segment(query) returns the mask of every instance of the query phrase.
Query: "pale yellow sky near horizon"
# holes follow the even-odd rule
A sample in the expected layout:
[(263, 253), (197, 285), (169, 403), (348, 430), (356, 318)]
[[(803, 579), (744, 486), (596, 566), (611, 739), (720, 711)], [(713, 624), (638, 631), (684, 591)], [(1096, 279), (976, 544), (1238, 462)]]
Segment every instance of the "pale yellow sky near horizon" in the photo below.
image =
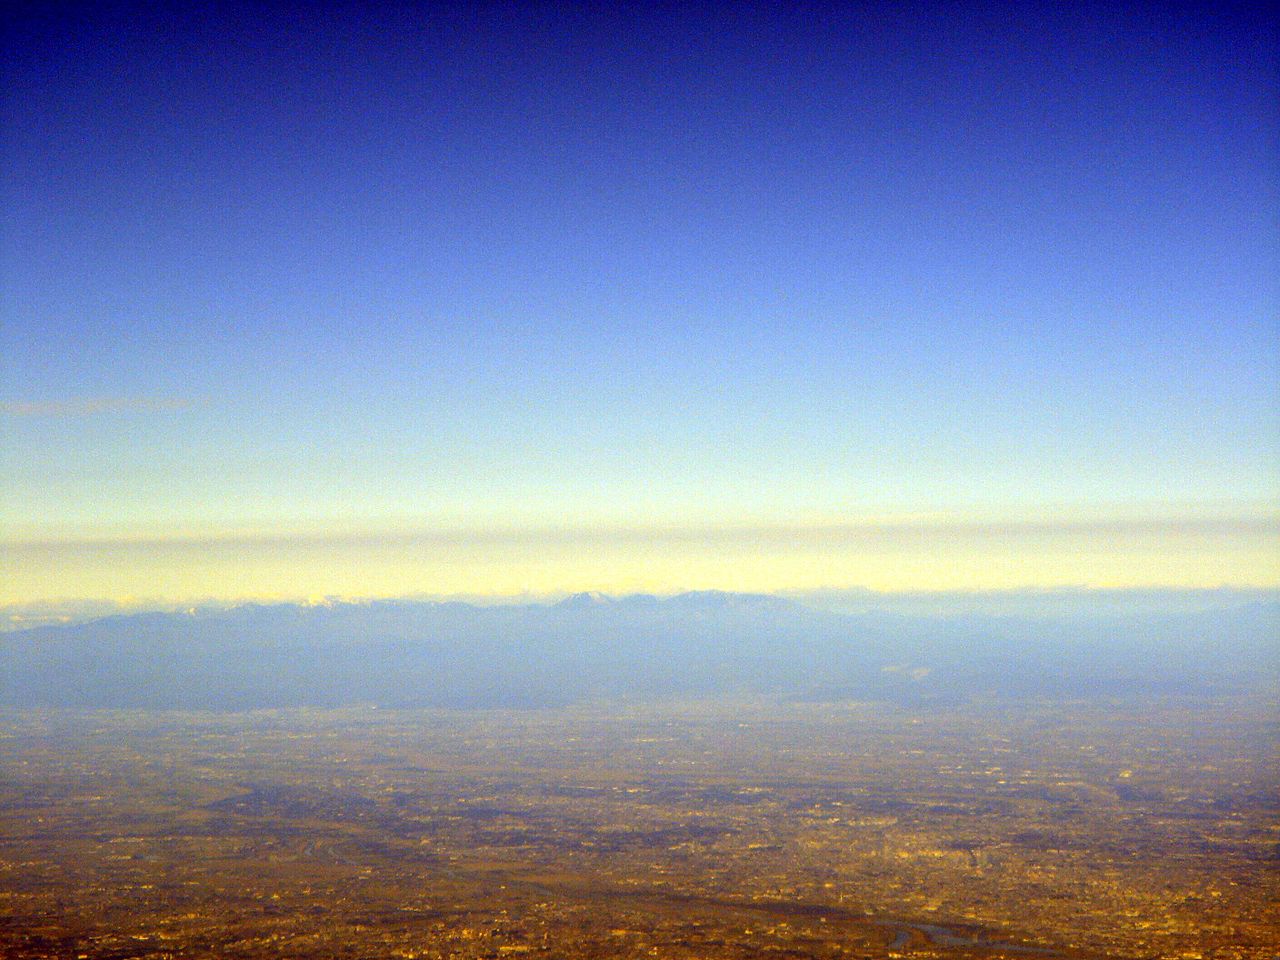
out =
[(1079, 519), (995, 521), (938, 518), (838, 524), (481, 530), (423, 528), (334, 534), (319, 530), (187, 537), (118, 537), (13, 541), (0, 548), (0, 604), (56, 599), (144, 597), (233, 599), (338, 595), (371, 597), (419, 594), (497, 596), (598, 590), (613, 593), (714, 589), (771, 592), (857, 587), (886, 591), (1090, 587), (1269, 587), (1280, 585), (1280, 521), (1268, 516), (1242, 517)]

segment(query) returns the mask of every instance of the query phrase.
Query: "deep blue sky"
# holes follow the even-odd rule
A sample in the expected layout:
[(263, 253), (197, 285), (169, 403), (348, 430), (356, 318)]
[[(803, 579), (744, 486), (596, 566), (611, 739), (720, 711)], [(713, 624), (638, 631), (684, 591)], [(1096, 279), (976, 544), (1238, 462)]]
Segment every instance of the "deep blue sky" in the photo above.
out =
[(593, 13), (562, 7), (249, 7), (232, 4), (174, 13), (102, 7), (6, 14), (0, 183), (0, 385), (4, 514), (18, 540), (299, 529), (337, 534), (372, 527), (843, 523), (922, 514), (972, 518), (1257, 515), (1274, 507), (1280, 476), (1277, 418), (1280, 111), (1277, 24), (1252, 7), (919, 4)]

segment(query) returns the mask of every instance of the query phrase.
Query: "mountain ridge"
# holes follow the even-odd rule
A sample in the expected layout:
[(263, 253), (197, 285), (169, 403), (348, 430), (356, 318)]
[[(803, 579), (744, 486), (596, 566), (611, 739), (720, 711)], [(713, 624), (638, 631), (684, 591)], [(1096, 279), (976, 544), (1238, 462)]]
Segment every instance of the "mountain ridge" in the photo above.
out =
[(1041, 620), (991, 616), (923, 617), (881, 613), (834, 613), (768, 594), (695, 591), (672, 596), (580, 594), (552, 603), (485, 605), (456, 601), (387, 600), (274, 603), (115, 615), (72, 624), (38, 626), (0, 635), (0, 705), (93, 708), (238, 709), (365, 702), (390, 706), (527, 707), (560, 705), (588, 699), (653, 699), (741, 694), (822, 699), (856, 698), (927, 704), (979, 696), (1090, 696), (1273, 688), (1280, 677), (1280, 603), (1258, 602), (1195, 614), (1076, 617)]

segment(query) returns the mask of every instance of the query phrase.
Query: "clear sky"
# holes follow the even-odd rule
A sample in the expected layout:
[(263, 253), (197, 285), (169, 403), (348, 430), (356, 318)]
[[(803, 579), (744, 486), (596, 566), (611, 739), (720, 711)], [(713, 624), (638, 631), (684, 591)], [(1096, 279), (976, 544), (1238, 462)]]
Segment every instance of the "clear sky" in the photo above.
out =
[(643, 5), (607, 14), (563, 6), (217, 6), (217, 13), (69, 4), (5, 13), (0, 161), (0, 517), (5, 543), (0, 602), (56, 597), (223, 596), (718, 588), (1280, 585), (1280, 330), (1280, 42), (1261, 5), (906, 4), (695, 9)]

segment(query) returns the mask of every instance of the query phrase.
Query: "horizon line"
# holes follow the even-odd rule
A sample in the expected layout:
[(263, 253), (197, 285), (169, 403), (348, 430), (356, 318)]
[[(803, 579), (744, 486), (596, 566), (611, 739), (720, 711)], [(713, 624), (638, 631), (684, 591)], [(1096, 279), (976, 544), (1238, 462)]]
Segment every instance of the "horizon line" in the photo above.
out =
[(1149, 595), (1274, 594), (1280, 599), (1280, 584), (1216, 584), (1193, 586), (1170, 584), (1117, 586), (1080, 584), (1032, 585), (1011, 587), (879, 589), (862, 585), (762, 590), (737, 590), (709, 587), (681, 588), (665, 590), (627, 590), (569, 589), (515, 592), (431, 592), (348, 594), (341, 593), (313, 594), (245, 594), (232, 597), (205, 595), (178, 597), (149, 596), (95, 597), (51, 597), (22, 601), (0, 601), (0, 612), (28, 607), (70, 605), (94, 605), (137, 607), (159, 604), (229, 606), (268, 603), (310, 605), (396, 601), (416, 602), (553, 601), (586, 594), (617, 600), (639, 597), (671, 598), (696, 594), (778, 597), (785, 599), (832, 595), (888, 599), (911, 598), (929, 599), (962, 598), (1047, 598), (1098, 595), (1126, 596)]

